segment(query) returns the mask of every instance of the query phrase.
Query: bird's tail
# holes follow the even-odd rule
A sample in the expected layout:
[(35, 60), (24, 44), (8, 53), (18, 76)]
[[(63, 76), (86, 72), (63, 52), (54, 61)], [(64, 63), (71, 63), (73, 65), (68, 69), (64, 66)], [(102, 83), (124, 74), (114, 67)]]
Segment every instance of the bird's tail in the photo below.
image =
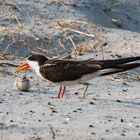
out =
[[(112, 60), (90, 60), (89, 63), (94, 64), (99, 64), (102, 68), (103, 69), (115, 68), (119, 68), (120, 70), (120, 66), (125, 64), (131, 63), (135, 61), (140, 60), (140, 56), (136, 56), (138, 57), (125, 58)], [(137, 65), (136, 63), (136, 67), (139, 67)], [(126, 65), (124, 66), (128, 67)]]
[(129, 64), (121, 64), (116, 67), (118, 68), (112, 69), (108, 69), (107, 71), (103, 71), (101, 75), (102, 76), (104, 76), (117, 73), (125, 71), (131, 69), (135, 68), (140, 67), (140, 63), (131, 63)]
[(113, 74), (125, 71), (131, 69), (138, 67), (140, 67), (140, 63), (139, 63), (135, 61), (140, 60), (140, 56), (136, 56), (138, 57), (125, 58), (112, 60), (95, 60), (91, 59), (87, 62), (90, 64), (97, 64), (101, 66), (102, 73), (101, 76), (110, 75), (108, 74)]

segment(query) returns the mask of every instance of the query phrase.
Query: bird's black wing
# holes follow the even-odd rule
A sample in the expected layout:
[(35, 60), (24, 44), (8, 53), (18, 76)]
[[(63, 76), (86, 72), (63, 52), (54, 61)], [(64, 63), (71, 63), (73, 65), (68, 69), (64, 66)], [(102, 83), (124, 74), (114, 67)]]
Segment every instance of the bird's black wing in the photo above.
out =
[[(140, 60), (140, 56), (135, 56), (137, 57), (124, 58), (112, 60), (107, 59), (109, 60), (97, 60), (91, 59), (87, 60), (86, 59), (87, 63), (92, 64), (99, 64), (102, 68), (103, 69), (116, 68), (120, 68), (120, 66), (128, 63), (133, 63), (131, 62), (135, 63), (135, 61)], [(134, 65), (133, 66), (134, 68)]]
[(55, 82), (70, 81), (75, 80), (82, 77), (84, 74), (88, 74), (96, 72), (101, 69), (101, 66), (97, 64), (92, 64), (84, 63), (84, 61), (73, 61), (57, 60), (48, 60), (50, 61), (46, 61), (46, 62), (40, 69), (40, 71), (41, 75), (50, 81)]

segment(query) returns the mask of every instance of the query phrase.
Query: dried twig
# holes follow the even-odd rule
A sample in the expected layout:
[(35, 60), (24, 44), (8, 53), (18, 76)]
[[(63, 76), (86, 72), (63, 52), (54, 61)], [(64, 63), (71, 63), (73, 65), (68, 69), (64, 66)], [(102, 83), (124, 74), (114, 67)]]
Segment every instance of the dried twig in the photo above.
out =
[(72, 58), (71, 54), (66, 53), (64, 57), (62, 58), (65, 59), (71, 59)]
[(5, 4), (15, 7), (15, 9), (21, 10), (20, 9), (18, 5), (11, 2), (7, 0), (4, 0)]
[(103, 45), (101, 45), (101, 50), (102, 58), (104, 61), (104, 52)]
[(63, 4), (67, 6), (74, 6), (75, 8), (76, 4), (74, 3), (66, 2), (62, 1)]
[(4, 51), (0, 56), (3, 56), (6, 52), (11, 44), (12, 43), (9, 43)]
[(61, 40), (60, 38), (59, 38), (58, 42), (63, 49), (68, 53), (70, 54), (70, 52), (65, 48), (64, 44)]
[[(62, 26), (60, 22), (56, 22), (57, 24), (58, 25), (57, 27), (54, 28), (61, 28), (61, 29), (64, 29), (64, 32), (66, 32), (66, 31), (71, 31), (71, 32), (74, 32), (79, 34), (84, 35), (89, 37), (95, 38), (96, 36), (92, 34), (85, 33), (78, 30), (72, 29), (73, 27), (72, 26), (68, 26), (68, 27), (62, 25)], [(72, 22), (75, 23), (75, 22), (72, 21), (68, 21), (65, 23), (68, 24), (67, 22), (71, 23)], [(84, 23), (85, 24), (85, 23)], [(71, 24), (70, 24), (71, 25)], [(58, 26), (59, 26), (59, 27)]]
[[(92, 42), (90, 42), (90, 46), (91, 46), (93, 52), (95, 52), (95, 48), (96, 49)], [(94, 43), (95, 45), (95, 41), (94, 39)]]
[(53, 125), (52, 127), (49, 123), (49, 127), (52, 134), (52, 139), (55, 139), (56, 135), (54, 131)]
[(78, 54), (74, 53), (76, 49), (76, 46), (72, 38), (70, 36), (69, 38), (74, 48), (71, 54), (75, 54), (75, 58), (76, 60), (76, 55)]
[(0, 66), (9, 65), (7, 66), (17, 67), (18, 65), (6, 62), (4, 63), (3, 61), (1, 64), (0, 62)]
[(72, 38), (70, 36), (69, 38), (74, 48), (75, 50), (76, 48), (76, 46)]
[(30, 111), (29, 116), (30, 117), (36, 112), (34, 111)]
[(20, 27), (22, 26), (20, 22), (16, 16), (14, 14), (13, 16), (17, 22)]
[(83, 35), (90, 37), (95, 38), (95, 35), (85, 33), (74, 29), (69, 29), (70, 31)]
[(52, 106), (48, 105), (43, 105), (43, 106), (48, 108), (52, 110), (53, 109), (55, 109), (55, 106), (51, 105)]
[[(79, 20), (61, 20), (61, 21), (59, 20), (59, 21), (55, 21), (56, 24), (58, 25), (58, 26), (52, 26), (59, 29), (59, 28), (66, 28), (67, 27), (68, 30), (68, 26), (69, 28), (72, 27), (73, 29), (74, 27), (79, 27), (79, 25), (81, 25), (81, 27), (84, 26), (90, 23), (84, 22)], [(59, 27), (58, 27), (59, 26)]]

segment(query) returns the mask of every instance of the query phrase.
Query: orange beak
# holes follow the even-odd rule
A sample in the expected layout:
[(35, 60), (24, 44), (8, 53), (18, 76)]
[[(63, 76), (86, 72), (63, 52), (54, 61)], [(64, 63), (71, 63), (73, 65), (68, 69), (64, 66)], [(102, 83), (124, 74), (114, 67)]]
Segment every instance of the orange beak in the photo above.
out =
[(25, 70), (29, 68), (29, 64), (26, 62), (25, 62), (19, 66), (15, 69), (14, 73), (19, 72)]

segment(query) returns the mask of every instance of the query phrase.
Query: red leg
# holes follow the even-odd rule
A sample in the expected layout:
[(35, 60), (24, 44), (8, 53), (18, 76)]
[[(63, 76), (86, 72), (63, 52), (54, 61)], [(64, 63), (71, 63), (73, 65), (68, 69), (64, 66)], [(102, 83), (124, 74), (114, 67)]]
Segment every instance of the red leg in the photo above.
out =
[(61, 85), (60, 87), (58, 95), (58, 98), (62, 98), (59, 96), (61, 95), (62, 87)]
[(59, 91), (58, 96), (54, 97), (51, 98), (62, 98), (60, 96), (62, 91), (62, 87), (61, 85)]
[(65, 93), (66, 87), (64, 85), (63, 88), (61, 95), (61, 97), (62, 99)]

